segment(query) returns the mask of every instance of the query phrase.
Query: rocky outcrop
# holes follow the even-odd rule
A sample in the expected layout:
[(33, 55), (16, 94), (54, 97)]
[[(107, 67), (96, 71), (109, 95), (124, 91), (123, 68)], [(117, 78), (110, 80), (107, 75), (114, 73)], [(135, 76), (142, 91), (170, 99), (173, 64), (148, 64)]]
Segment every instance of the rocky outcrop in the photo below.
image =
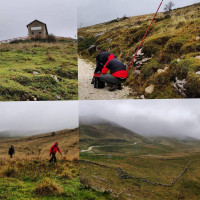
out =
[(186, 92), (185, 86), (187, 82), (185, 79), (181, 80), (179, 80), (176, 76), (176, 81), (173, 86), (175, 91), (183, 97), (186, 98), (186, 97), (185, 90)]

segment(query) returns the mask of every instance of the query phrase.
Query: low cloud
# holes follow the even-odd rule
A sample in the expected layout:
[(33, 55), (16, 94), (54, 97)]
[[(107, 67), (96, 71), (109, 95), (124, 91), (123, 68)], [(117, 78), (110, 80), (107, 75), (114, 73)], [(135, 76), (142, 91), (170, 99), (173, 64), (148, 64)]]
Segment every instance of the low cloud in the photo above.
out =
[(80, 108), (80, 116), (98, 116), (109, 120), (127, 128), (135, 132), (144, 136), (157, 136), (180, 137), (192, 137), (200, 139), (200, 112), (199, 108), (200, 104), (200, 100), (196, 100), (190, 99), (192, 100), (148, 100), (112, 101), (91, 101), (93, 102), (85, 101), (81, 101), (79, 106)]

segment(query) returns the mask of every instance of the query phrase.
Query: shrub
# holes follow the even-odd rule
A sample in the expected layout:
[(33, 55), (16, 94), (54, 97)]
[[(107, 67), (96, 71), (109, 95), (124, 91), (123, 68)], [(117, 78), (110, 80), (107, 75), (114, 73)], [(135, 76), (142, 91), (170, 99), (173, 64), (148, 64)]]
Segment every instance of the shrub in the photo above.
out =
[(58, 196), (62, 194), (63, 190), (62, 188), (48, 178), (47, 178), (37, 186), (33, 192), (35, 192), (33, 193), (39, 196), (49, 196), (51, 195)]
[(53, 34), (49, 34), (47, 38), (48, 42), (56, 42), (56, 38)]
[(2, 175), (10, 178), (13, 177), (15, 177), (17, 173), (16, 169), (14, 168), (8, 168), (10, 167), (6, 168), (2, 171)]
[(96, 38), (94, 37), (91, 37), (87, 38), (84, 40), (80, 42), (79, 41), (78, 50), (79, 52), (83, 50), (87, 49), (96, 42)]

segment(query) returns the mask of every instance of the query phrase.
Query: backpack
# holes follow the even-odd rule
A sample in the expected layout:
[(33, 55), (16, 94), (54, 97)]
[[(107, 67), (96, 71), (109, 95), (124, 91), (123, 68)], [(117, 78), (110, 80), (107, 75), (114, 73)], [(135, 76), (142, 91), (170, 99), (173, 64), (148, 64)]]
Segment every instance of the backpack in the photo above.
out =
[(97, 73), (95, 73), (92, 80), (91, 84), (94, 84), (94, 88), (105, 88), (105, 82), (101, 81), (100, 78), (101, 74)]

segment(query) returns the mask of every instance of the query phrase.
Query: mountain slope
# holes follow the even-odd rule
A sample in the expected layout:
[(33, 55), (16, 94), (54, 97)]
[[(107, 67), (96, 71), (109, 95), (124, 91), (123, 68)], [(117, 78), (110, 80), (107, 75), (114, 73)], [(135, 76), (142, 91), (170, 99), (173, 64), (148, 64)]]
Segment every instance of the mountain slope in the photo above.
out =
[(115, 123), (108, 120), (92, 116), (80, 118), (80, 144), (81, 146), (85, 145), (90, 146), (91, 144), (95, 145), (95, 144), (99, 145), (106, 144), (118, 144), (123, 143), (127, 144), (135, 142), (149, 142), (149, 140), (125, 128)]
[[(134, 64), (134, 69), (130, 70), (129, 78), (126, 82), (132, 89), (134, 98), (140, 98), (142, 94), (147, 98), (180, 98), (184, 97), (193, 98), (200, 97), (200, 78), (199, 74), (200, 58), (200, 24), (199, 15), (200, 3), (198, 3), (193, 5), (171, 11), (171, 18), (165, 18), (165, 13), (159, 13), (153, 24), (153, 25), (145, 40), (142, 50), (139, 54)], [(131, 60), (133, 55), (146, 31), (147, 28), (154, 14), (149, 15), (147, 15), (132, 17), (126, 17), (114, 20), (104, 23), (82, 28), (78, 30), (79, 40), (79, 54), (84, 58), (86, 58), (94, 62), (97, 54), (103, 50), (112, 52), (118, 56), (118, 58), (128, 65)], [(153, 91), (148, 92), (149, 85)]]

